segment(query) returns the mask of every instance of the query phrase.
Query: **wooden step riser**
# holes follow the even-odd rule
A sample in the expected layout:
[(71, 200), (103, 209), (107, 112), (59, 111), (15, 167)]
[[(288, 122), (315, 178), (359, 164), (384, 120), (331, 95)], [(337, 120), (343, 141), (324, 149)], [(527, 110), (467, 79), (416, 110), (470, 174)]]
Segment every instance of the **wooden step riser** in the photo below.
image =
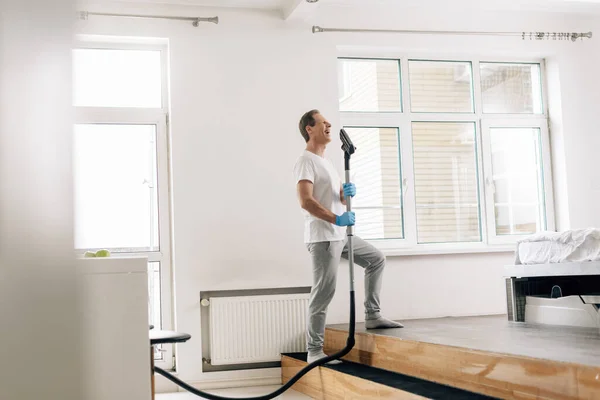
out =
[[(317, 367), (312, 370), (305, 375), (292, 386), (292, 389), (304, 394), (314, 399), (324, 400), (345, 399), (366, 399), (422, 400), (426, 398), (383, 385), (381, 384), (332, 370), (327, 368)], [(291, 378), (307, 365), (307, 363), (286, 356), (282, 356), (282, 380), (283, 384), (287, 383)]]
[[(545, 399), (585, 400), (600, 399), (600, 368), (508, 355), (485, 352), (456, 347), (424, 343), (365, 333), (356, 333), (356, 347), (344, 358), (351, 361), (451, 386), (478, 393), (505, 399)], [(324, 351), (329, 354), (334, 353), (345, 346), (347, 338), (347, 331), (326, 328)]]

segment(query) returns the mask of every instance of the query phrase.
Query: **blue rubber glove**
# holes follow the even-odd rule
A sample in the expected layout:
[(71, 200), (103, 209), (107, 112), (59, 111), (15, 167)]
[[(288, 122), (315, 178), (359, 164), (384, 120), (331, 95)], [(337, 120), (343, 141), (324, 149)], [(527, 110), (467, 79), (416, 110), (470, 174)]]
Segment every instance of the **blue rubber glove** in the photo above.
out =
[(355, 213), (351, 211), (352, 212), (346, 212), (344, 213), (340, 216), (336, 216), (336, 225), (341, 226), (353, 226), (355, 223)]
[(356, 194), (356, 188), (354, 184), (352, 183), (344, 183), (343, 185), (343, 189), (344, 197), (354, 197)]

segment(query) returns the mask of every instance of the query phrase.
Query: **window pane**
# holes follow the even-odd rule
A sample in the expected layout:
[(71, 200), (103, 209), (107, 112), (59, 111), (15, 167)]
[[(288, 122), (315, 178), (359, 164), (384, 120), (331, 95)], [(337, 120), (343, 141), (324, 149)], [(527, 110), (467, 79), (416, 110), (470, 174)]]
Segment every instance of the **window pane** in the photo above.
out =
[[(160, 267), (160, 262), (148, 262), (148, 291), (149, 295), (148, 300), (149, 324), (154, 326), (155, 330), (162, 330), (161, 307), (161, 290)], [(161, 345), (156, 346), (154, 356), (157, 361), (162, 359)]]
[(339, 59), (338, 64), (338, 75), (340, 111), (372, 112), (377, 111), (401, 111), (400, 69), (398, 60)]
[(465, 112), (470, 113), (474, 112), (472, 82), (472, 68), (469, 62), (414, 61), (413, 61), (409, 61), (411, 112), (445, 112), (452, 113)]
[(534, 113), (538, 114), (542, 113), (542, 87), (540, 66), (536, 64), (511, 64), (489, 63), (480, 63), (483, 109), (483, 113)]
[(75, 246), (80, 249), (91, 248), (132, 249), (148, 251), (158, 250), (158, 228), (156, 160), (155, 125), (129, 125), (85, 124), (75, 126), (74, 157), (76, 229)]
[(378, 239), (403, 238), (403, 222), (401, 180), (399, 145), (399, 132), (397, 128), (364, 128), (346, 127), (345, 129), (358, 149), (352, 157), (351, 174), (351, 180), (357, 185), (357, 194), (352, 204), (357, 216), (356, 233), (365, 239)]
[(403, 239), (403, 232), (402, 209), (398, 207), (394, 208), (376, 208), (372, 209), (358, 208), (353, 207), (356, 217), (355, 234), (365, 240), (384, 239)]
[(413, 136), (415, 187), (417, 214), (417, 240), (421, 243), (481, 241), (480, 216), (476, 154), (475, 123), (438, 123), (416, 122), (412, 124)]
[(478, 205), (468, 205), (464, 207), (457, 205), (443, 205), (439, 206), (435, 205), (429, 206), (421, 204), (417, 207), (418, 243), (439, 243), (462, 242), (477, 242), (481, 240), (479, 225), (479, 209)]
[(74, 106), (107, 107), (141, 107), (158, 108), (162, 107), (161, 76), (161, 55), (159, 51), (91, 49), (75, 49), (73, 53), (74, 71)]
[(490, 133), (491, 141), (492, 169), (494, 185), (494, 195), (496, 222), (496, 233), (500, 235), (523, 234), (531, 234), (545, 229), (545, 212), (540, 137), (540, 128), (491, 128)]

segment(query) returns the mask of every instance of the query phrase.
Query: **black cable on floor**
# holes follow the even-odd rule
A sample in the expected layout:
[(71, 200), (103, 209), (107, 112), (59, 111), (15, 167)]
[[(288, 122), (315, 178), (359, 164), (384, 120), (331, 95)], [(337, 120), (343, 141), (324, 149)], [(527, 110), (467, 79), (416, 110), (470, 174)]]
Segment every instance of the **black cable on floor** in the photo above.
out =
[(155, 366), (154, 371), (179, 386), (191, 393), (197, 396), (211, 400), (232, 400), (236, 399), (247, 400), (269, 400), (279, 396), (290, 388), (300, 379), (311, 370), (332, 360), (339, 359), (349, 353), (354, 346), (355, 342), (355, 292), (350, 290), (350, 313), (349, 332), (346, 347), (337, 353), (318, 360), (306, 366), (294, 376), (284, 385), (280, 388), (272, 393), (261, 396), (242, 398), (237, 397), (233, 398), (226, 397), (210, 394), (199, 390), (195, 388), (160, 368)]

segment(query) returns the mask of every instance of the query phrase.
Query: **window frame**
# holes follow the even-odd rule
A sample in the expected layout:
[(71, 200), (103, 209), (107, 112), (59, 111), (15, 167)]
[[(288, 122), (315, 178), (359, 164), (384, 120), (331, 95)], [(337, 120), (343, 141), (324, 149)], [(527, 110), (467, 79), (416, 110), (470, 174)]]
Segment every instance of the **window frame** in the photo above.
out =
[(499, 235), (496, 233), (495, 214), (495, 204), (494, 197), (495, 189), (493, 186), (493, 174), (491, 154), (491, 129), (496, 128), (525, 128), (540, 129), (540, 138), (542, 169), (542, 179), (544, 199), (545, 216), (545, 230), (554, 230), (555, 226), (554, 213), (549, 213), (548, 210), (554, 210), (552, 177), (551, 164), (551, 155), (548, 122), (542, 118), (512, 119), (495, 118), (482, 121), (482, 130), (483, 148), (489, 155), (485, 160), (484, 170), (486, 179), (485, 184), (486, 190), (485, 190), (487, 209), (487, 218), (490, 222), (488, 225), (488, 240), (490, 244), (512, 244), (530, 235), (531, 234), (509, 235)]
[[(148, 50), (160, 52), (161, 66), (161, 108), (120, 107), (100, 107), (74, 106), (74, 124), (111, 124), (154, 125), (156, 130), (156, 156), (157, 168), (156, 172), (158, 204), (153, 205), (158, 208), (158, 249), (148, 251), (141, 249), (110, 249), (112, 258), (147, 257), (149, 266), (153, 262), (159, 262), (160, 268), (160, 306), (161, 328), (165, 330), (173, 330), (172, 293), (172, 256), (171, 201), (170, 162), (169, 91), (168, 78), (169, 74), (168, 55), (168, 47), (167, 43), (127, 42), (119, 40), (113, 41), (102, 40), (83, 36), (77, 36), (72, 49), (113, 50)], [(174, 346), (170, 345), (157, 346), (157, 353), (161, 355), (155, 358), (155, 365), (165, 369), (172, 369), (174, 365)], [(81, 256), (87, 251), (94, 251), (98, 249), (75, 249), (76, 255)]]
[[(544, 59), (525, 57), (500, 57), (496, 56), (448, 54), (440, 56), (429, 53), (411, 53), (345, 48), (339, 48), (336, 60), (345, 59), (369, 59), (399, 61), (400, 65), (400, 94), (402, 111), (362, 112), (338, 110), (341, 126), (395, 128), (399, 129), (400, 141), (401, 176), (403, 187), (402, 205), (404, 226), (404, 239), (378, 239), (367, 240), (388, 255), (452, 254), (514, 251), (515, 242), (522, 236), (495, 237), (495, 219), (489, 220), (489, 207), (493, 216), (494, 204), (489, 202), (490, 190), (485, 183), (487, 178), (491, 179), (491, 172), (486, 165), (492, 154), (486, 144), (490, 124), (503, 123), (513, 124), (525, 122), (530, 127), (541, 127), (545, 201), (546, 229), (550, 231), (555, 230), (555, 215), (549, 128), (546, 68)], [(417, 243), (416, 206), (412, 132), (412, 122), (462, 122), (475, 123), (477, 176), (481, 237), (481, 242), (441, 243)], [(412, 112), (411, 106), (409, 64), (411, 60), (419, 61), (470, 62), (472, 70), (472, 90), (474, 111), (470, 113), (450, 113)], [(540, 68), (542, 91), (542, 114), (484, 114), (481, 87), (480, 63), (538, 64)], [(533, 120), (538, 125), (531, 125)]]

